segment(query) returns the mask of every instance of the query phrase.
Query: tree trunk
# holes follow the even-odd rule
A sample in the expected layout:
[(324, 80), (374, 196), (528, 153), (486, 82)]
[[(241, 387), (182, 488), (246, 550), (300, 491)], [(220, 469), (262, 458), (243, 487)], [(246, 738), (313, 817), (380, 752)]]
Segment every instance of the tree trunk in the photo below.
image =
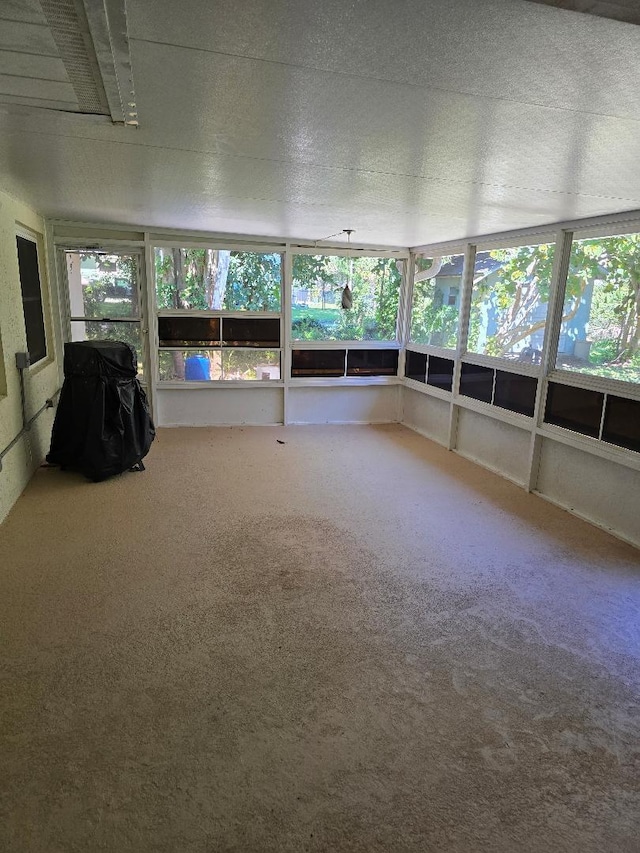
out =
[(223, 308), (224, 304), (229, 266), (230, 264), (230, 251), (206, 250), (204, 279), (206, 299), (209, 309), (214, 310), (219, 310)]

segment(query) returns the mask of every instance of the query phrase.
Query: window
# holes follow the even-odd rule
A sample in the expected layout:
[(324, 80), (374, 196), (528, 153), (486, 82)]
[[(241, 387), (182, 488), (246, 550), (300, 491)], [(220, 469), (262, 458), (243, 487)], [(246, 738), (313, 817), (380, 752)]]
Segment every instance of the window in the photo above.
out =
[(453, 383), (454, 361), (449, 359), (439, 357), (429, 354), (427, 376), (427, 384), (437, 387), (447, 391), (451, 391)]
[(398, 350), (394, 349), (356, 350), (348, 350), (347, 359), (347, 376), (375, 376), (396, 375), (398, 366)]
[(493, 405), (531, 417), (534, 415), (538, 380), (534, 377), (521, 375), (496, 369)]
[(292, 349), (291, 377), (296, 378), (325, 378), (397, 376), (399, 353), (397, 349), (333, 349)]
[(573, 240), (565, 292), (565, 301), (556, 362), (556, 368), (636, 383), (640, 382), (640, 233), (602, 238)]
[(139, 374), (143, 374), (143, 349), (140, 318), (139, 277), (139, 258), (137, 254), (90, 250), (65, 250), (65, 254), (71, 321), (71, 341), (96, 340), (124, 341), (135, 349)]
[(16, 239), (24, 318), (26, 334), (27, 348), (31, 364), (35, 364), (46, 357), (47, 353), (45, 329), (37, 244), (34, 240), (18, 235)]
[(195, 349), (164, 349), (159, 352), (159, 376), (162, 381), (259, 381), (280, 379), (280, 352), (271, 350), (247, 349)]
[(492, 403), (494, 376), (494, 369), (487, 367), (472, 364), (464, 363), (461, 365), (460, 388), (460, 394), (488, 403)]
[(544, 422), (557, 425), (576, 432), (595, 438), (599, 437), (604, 400), (604, 394), (596, 391), (550, 382), (548, 388)]
[(155, 250), (155, 272), (157, 307), (162, 310), (204, 310), (281, 312), (282, 256), (278, 253), (264, 253), (208, 248), (157, 248)]
[(477, 252), (475, 262), (467, 348), (469, 352), (535, 364), (540, 362), (543, 345), (555, 244), (546, 243), (537, 245)]
[(635, 451), (640, 451), (640, 400), (631, 400), (612, 395), (607, 395), (602, 436), (604, 441)]
[(418, 353), (407, 349), (405, 363), (405, 376), (415, 381), (426, 383), (427, 357), (426, 353)]
[(464, 254), (429, 258), (416, 256), (412, 302), (410, 341), (417, 344), (430, 345), (453, 349), (457, 347), (458, 333), (459, 303), (463, 276)]
[(399, 292), (402, 275), (402, 262), (382, 257), (356, 257), (297, 254), (293, 258), (292, 301), (292, 336), (293, 340), (353, 341), (376, 340), (393, 341), (397, 339), (397, 323)]
[(158, 320), (159, 356), (159, 378), (163, 381), (261, 380), (280, 380), (280, 318), (247, 316), (243, 317), (159, 316)]
[(345, 372), (346, 349), (318, 350), (292, 350), (292, 377), (343, 377)]

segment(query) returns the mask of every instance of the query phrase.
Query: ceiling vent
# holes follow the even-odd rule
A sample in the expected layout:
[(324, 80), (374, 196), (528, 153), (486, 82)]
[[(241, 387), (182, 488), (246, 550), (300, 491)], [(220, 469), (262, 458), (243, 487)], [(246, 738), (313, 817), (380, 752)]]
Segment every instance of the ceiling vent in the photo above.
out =
[(0, 9), (0, 56), (2, 72), (0, 76), (0, 104), (16, 104), (67, 112), (110, 117), (113, 122), (134, 126), (138, 124), (129, 46), (125, 0), (36, 0), (27, 7), (13, 7), (13, 11)]
[(40, 0), (41, 6), (60, 56), (77, 99), (80, 112), (109, 115), (110, 111), (88, 25), (82, 6), (76, 7), (74, 0)]

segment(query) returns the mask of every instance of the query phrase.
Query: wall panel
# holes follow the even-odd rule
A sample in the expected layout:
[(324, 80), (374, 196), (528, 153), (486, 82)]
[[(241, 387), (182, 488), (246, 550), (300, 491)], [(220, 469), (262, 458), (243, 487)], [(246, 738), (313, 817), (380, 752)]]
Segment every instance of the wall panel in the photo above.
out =
[(617, 534), (640, 547), (640, 472), (548, 438), (543, 438), (537, 480), (535, 491), (586, 519)]
[(530, 441), (530, 431), (466, 409), (460, 409), (458, 423), (456, 450), (465, 456), (523, 486), (527, 482)]
[(366, 386), (294, 387), (288, 388), (288, 404), (287, 415), (289, 423), (310, 424), (335, 423), (386, 423), (399, 421), (401, 385), (388, 385), (384, 386), (368, 385)]
[(449, 433), (450, 407), (450, 402), (415, 390), (406, 386), (403, 390), (403, 423), (415, 430), (441, 444), (447, 446)]
[(159, 426), (183, 426), (254, 425), (277, 424), (283, 422), (283, 388), (278, 387), (243, 388), (239, 387), (166, 389), (156, 388), (157, 418)]

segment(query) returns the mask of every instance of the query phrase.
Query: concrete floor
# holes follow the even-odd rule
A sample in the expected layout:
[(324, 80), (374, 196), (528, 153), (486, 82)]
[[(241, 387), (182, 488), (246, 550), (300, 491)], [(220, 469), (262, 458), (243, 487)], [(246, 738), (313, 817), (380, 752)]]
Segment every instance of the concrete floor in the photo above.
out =
[(516, 853), (520, 851), (640, 851), (640, 552), (397, 425), (379, 427), (303, 427), (160, 430), (144, 471), (95, 484), (56, 469), (41, 468), (0, 530), (0, 623), (2, 634), (0, 777), (0, 849), (14, 853), (268, 851)]

